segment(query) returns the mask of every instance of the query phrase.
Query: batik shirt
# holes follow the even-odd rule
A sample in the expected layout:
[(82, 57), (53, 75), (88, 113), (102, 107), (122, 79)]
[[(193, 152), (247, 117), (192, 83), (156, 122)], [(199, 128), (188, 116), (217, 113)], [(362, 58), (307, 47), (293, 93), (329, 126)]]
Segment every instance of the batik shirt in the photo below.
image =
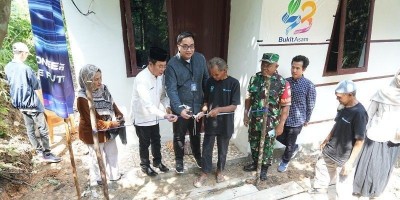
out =
[(291, 98), (290, 85), (283, 77), (276, 73), (269, 77), (264, 77), (260, 71), (253, 76), (251, 77), (247, 91), (247, 97), (250, 97), (250, 114), (249, 133), (260, 132), (262, 128), (263, 118), (265, 93), (265, 89), (269, 87), (268, 98), (267, 128), (271, 129), (275, 128), (279, 123), (279, 119), (281, 112), (281, 106), (289, 106), (291, 102)]

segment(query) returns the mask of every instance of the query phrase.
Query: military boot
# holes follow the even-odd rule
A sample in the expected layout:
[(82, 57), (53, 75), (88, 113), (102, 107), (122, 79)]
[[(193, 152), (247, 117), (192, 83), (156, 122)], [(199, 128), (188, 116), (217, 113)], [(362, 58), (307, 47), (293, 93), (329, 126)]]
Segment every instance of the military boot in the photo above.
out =
[(267, 171), (269, 166), (267, 165), (262, 165), (260, 175), (260, 180), (262, 181), (266, 181), (267, 179)]
[(257, 161), (253, 161), (252, 163), (243, 167), (243, 170), (248, 172), (255, 171), (257, 170), (257, 166), (258, 162)]

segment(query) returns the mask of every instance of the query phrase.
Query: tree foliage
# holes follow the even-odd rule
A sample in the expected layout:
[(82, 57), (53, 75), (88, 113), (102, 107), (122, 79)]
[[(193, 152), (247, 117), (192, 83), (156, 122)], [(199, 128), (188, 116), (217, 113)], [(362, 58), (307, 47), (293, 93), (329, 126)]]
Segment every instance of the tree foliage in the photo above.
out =
[[(9, 110), (11, 108), (9, 99), (8, 88), (5, 79), (4, 69), (5, 65), (13, 59), (12, 44), (16, 42), (23, 42), (27, 44), (30, 49), (31, 54), (25, 62), (36, 71), (38, 68), (35, 58), (35, 53), (32, 40), (33, 37), (28, 12), (27, 5), (19, 5), (17, 1), (12, 1), (11, 6), (11, 12), (9, 20), (7, 29), (7, 33), (3, 41), (2, 46), (0, 50), (0, 137), (4, 137), (9, 131), (9, 125), (5, 123), (8, 116)], [(3, 4), (3, 0), (0, 4), (1, 7)], [(0, 20), (1, 25), (4, 23)]]
[(137, 58), (138, 66), (147, 65), (148, 53), (150, 47), (154, 46), (162, 48), (166, 50), (169, 50), (168, 31), (167, 14), (165, 10), (165, 1), (149, 0), (131, 0), (132, 10), (132, 21), (134, 29), (135, 42), (136, 54)]
[(31, 54), (26, 61), (26, 64), (33, 68), (36, 71), (38, 68), (35, 58), (35, 53), (32, 42), (32, 33), (30, 21), (21, 17), (11, 15), (7, 33), (3, 43), (3, 47), (0, 51), (0, 71), (4, 71), (5, 65), (12, 60), (13, 56), (12, 49), (12, 44), (16, 42), (22, 42), (26, 44), (29, 48)]

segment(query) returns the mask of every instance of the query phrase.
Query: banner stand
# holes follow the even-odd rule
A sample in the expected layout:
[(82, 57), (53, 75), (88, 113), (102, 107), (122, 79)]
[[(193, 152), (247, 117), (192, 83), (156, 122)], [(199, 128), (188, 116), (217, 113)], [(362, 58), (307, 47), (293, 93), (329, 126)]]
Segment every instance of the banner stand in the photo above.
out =
[[(74, 113), (73, 106), (75, 98), (75, 94), (68, 53), (68, 47), (65, 32), (61, 4), (60, 0), (28, 0), (28, 3), (36, 55), (36, 61), (38, 65), (38, 76), (40, 77), (43, 99), (43, 103), (45, 108), (54, 112), (66, 122), (70, 122), (69, 115)], [(78, 199), (81, 198), (73, 152), (71, 144), (71, 127), (66, 123), (66, 140), (69, 152)]]

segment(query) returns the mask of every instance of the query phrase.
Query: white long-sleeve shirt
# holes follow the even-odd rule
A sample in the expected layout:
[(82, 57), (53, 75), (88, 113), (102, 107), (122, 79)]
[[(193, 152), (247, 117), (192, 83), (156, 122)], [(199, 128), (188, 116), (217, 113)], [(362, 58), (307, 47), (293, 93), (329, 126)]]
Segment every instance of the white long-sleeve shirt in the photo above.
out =
[(133, 92), (131, 104), (131, 117), (135, 125), (142, 126), (150, 126), (155, 125), (159, 123), (159, 119), (163, 119), (166, 114), (167, 113), (159, 108), (161, 102), (165, 108), (170, 107), (170, 102), (168, 97), (166, 96), (164, 79), (164, 75), (156, 77), (152, 74), (148, 68), (146, 68), (138, 74), (135, 79), (133, 86)]

